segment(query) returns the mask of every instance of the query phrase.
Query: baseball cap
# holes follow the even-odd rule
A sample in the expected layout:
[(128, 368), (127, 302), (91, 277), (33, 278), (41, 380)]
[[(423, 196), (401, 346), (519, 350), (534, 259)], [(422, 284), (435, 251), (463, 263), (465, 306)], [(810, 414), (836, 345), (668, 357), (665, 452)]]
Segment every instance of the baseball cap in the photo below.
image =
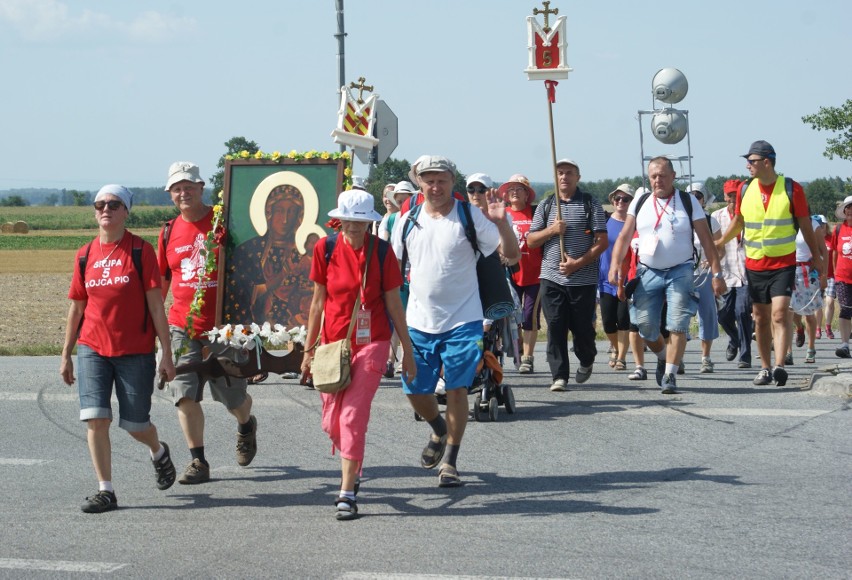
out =
[(764, 140), (759, 140), (752, 143), (748, 153), (741, 156), (746, 158), (752, 155), (759, 155), (765, 158), (776, 159), (776, 153), (772, 145)]
[(577, 170), (579, 173), (580, 169), (579, 166), (577, 162), (569, 158), (563, 158), (556, 162), (556, 167), (560, 167), (558, 166), (565, 164), (573, 165)]
[(486, 174), (482, 173), (474, 173), (469, 176), (466, 181), (466, 185), (469, 186), (474, 183), (480, 183), (484, 186), (489, 189), (493, 187), (493, 181), (491, 177)]
[(734, 179), (730, 179), (732, 180), (728, 180), (724, 183), (723, 190), (724, 193), (737, 193), (739, 189), (743, 182), (740, 180)]

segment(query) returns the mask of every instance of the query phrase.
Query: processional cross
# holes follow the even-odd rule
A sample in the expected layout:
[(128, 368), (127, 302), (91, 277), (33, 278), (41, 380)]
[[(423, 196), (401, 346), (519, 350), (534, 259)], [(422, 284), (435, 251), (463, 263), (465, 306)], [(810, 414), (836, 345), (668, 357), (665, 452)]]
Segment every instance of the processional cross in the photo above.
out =
[(533, 14), (536, 15), (542, 14), (544, 18), (544, 23), (543, 30), (546, 34), (550, 32), (549, 21), (549, 15), (553, 14), (554, 15), (558, 15), (558, 8), (551, 9), (549, 8), (550, 0), (543, 0), (542, 5), (543, 3), (544, 9), (540, 11), (537, 7), (533, 9)]
[(352, 82), (349, 86), (353, 89), (357, 89), (359, 92), (357, 100), (357, 104), (364, 104), (363, 95), (364, 91), (372, 92), (374, 89), (374, 87), (369, 85), (364, 85), (365, 77), (359, 77), (358, 84)]

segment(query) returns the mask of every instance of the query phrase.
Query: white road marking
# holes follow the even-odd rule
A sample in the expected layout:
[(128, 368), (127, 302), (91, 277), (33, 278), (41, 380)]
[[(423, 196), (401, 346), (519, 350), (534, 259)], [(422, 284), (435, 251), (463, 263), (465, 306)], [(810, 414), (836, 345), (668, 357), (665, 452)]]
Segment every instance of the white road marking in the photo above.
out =
[(643, 407), (626, 409), (614, 412), (618, 414), (637, 415), (660, 415), (675, 411), (682, 411), (691, 415), (714, 416), (745, 416), (786, 417), (814, 417), (833, 412), (829, 410), (778, 409), (764, 408), (704, 408), (685, 405), (681, 407), (672, 405), (670, 409), (665, 405)]
[[(492, 576), (452, 575), (426, 574), (385, 573), (348, 572), (338, 577), (341, 580), (440, 580), (444, 579), (461, 580), (545, 580), (540, 577)], [(547, 580), (560, 580), (560, 579), (549, 576)]]
[(34, 570), (68, 572), (109, 573), (114, 572), (126, 566), (127, 564), (100, 562), (53, 561), (49, 560), (20, 559), (0, 558), (0, 569)]
[(37, 459), (13, 458), (0, 458), (0, 465), (7, 465), (24, 466), (37, 465), (49, 462), (49, 460)]

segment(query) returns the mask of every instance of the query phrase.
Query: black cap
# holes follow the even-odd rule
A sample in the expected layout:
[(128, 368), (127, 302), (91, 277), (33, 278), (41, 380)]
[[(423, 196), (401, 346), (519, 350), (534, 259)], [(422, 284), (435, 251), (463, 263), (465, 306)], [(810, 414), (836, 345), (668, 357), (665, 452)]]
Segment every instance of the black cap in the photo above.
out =
[(747, 158), (751, 155), (759, 155), (765, 158), (776, 159), (776, 153), (771, 144), (764, 140), (760, 140), (752, 143), (752, 144), (747, 154), (746, 154), (741, 157)]

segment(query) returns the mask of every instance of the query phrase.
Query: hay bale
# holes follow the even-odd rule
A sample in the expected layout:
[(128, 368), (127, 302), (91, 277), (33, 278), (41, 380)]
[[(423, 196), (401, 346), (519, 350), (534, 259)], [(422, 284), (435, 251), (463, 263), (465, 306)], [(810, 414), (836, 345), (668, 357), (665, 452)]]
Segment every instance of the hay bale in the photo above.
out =
[(13, 226), (13, 233), (20, 233), (25, 234), (29, 232), (29, 227), (27, 222), (19, 220), (20, 221), (15, 222)]
[(11, 222), (7, 222), (0, 225), (0, 231), (3, 233), (13, 233), (14, 229), (14, 224)]

